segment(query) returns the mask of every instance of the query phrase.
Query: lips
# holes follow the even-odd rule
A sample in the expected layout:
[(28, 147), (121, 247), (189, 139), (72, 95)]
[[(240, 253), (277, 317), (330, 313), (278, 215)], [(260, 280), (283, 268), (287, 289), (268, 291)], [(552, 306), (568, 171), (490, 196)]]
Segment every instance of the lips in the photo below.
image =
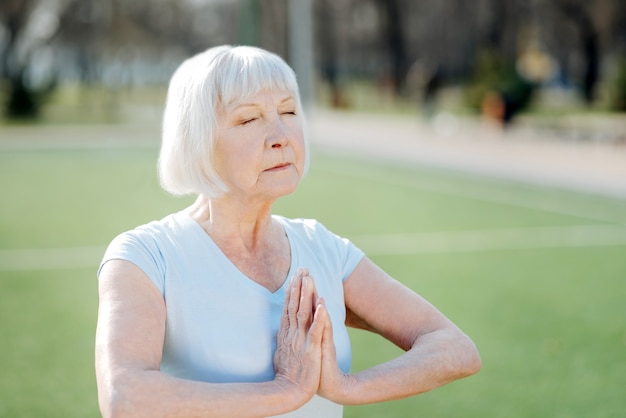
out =
[(291, 163), (290, 163), (284, 162), (286, 163), (281, 163), (269, 168), (263, 171), (278, 171), (289, 167), (290, 165), (291, 167)]

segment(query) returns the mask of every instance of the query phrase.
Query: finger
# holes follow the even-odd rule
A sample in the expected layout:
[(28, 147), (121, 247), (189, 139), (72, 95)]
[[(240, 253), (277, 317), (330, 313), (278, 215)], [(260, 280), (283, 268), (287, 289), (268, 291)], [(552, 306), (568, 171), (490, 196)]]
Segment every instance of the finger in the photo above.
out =
[(297, 279), (299, 275), (303, 272), (299, 270), (290, 280), (290, 282), (286, 292), (285, 293), (282, 316), (280, 322), (280, 327), (279, 331), (284, 330), (288, 330), (290, 325), (290, 306), (293, 310), (293, 305), (292, 301), (293, 297), (297, 292), (294, 286)]
[(317, 289), (315, 285), (315, 281), (311, 276), (311, 283), (312, 285), (310, 291), (311, 289), (311, 298), (313, 310), (314, 312), (317, 307), (320, 301), (320, 300)]
[(298, 325), (301, 329), (307, 330), (313, 320), (314, 304), (313, 294), (315, 290), (314, 288), (313, 279), (307, 275), (302, 278), (299, 306), (297, 315)]
[(307, 303), (307, 307), (310, 305), (312, 313), (314, 313), (318, 303), (319, 296), (316, 287), (314, 278), (307, 273), (306, 271), (305, 275), (309, 280), (306, 287), (306, 293), (304, 287), (301, 296), (301, 303)]
[[(312, 323), (308, 333), (310, 346), (315, 347), (313, 348), (321, 347), (323, 338), (325, 334), (325, 330), (330, 324), (328, 313), (324, 304), (318, 304), (315, 310)], [(331, 339), (332, 337), (332, 331), (331, 333)]]
[(344, 393), (347, 381), (344, 374), (340, 368), (337, 360), (337, 356), (333, 336), (332, 322), (330, 320), (330, 316), (328, 316), (328, 320), (324, 328), (321, 343), (321, 350), (322, 362), (320, 380), (320, 384), (317, 391), (319, 395), (330, 399), (337, 394)]
[(329, 316), (327, 322), (325, 325), (321, 343), (322, 345), (322, 356), (324, 362), (329, 361), (335, 364), (336, 360), (336, 349), (334, 343), (332, 322)]
[(286, 314), (286, 318), (288, 322), (289, 327), (297, 326), (298, 323), (297, 316), (300, 304), (301, 293), (302, 287), (302, 279), (304, 272), (303, 270), (299, 270), (293, 278), (290, 284), (290, 286), (287, 292), (287, 299), (285, 303)]

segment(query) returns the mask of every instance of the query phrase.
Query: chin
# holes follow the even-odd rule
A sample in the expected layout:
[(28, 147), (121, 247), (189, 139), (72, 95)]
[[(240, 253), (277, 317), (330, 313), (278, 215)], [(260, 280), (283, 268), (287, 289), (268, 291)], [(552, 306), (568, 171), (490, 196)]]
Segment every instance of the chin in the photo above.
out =
[(290, 195), (291, 194), (296, 191), (298, 186), (299, 182), (298, 182), (294, 184), (288, 184), (282, 185), (275, 187), (273, 191), (271, 193), (276, 199), (281, 197)]
[(292, 187), (286, 188), (280, 192), (279, 191), (278, 197), (287, 196), (293, 193), (297, 190), (297, 185), (294, 187)]

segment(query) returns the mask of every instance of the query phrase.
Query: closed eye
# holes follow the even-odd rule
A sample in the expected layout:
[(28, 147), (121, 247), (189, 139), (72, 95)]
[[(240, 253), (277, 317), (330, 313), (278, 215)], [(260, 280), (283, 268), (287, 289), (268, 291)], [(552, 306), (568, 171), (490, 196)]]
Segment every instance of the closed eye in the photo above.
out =
[(257, 119), (256, 117), (254, 118), (246, 119), (240, 122), (240, 125), (246, 125), (256, 120)]

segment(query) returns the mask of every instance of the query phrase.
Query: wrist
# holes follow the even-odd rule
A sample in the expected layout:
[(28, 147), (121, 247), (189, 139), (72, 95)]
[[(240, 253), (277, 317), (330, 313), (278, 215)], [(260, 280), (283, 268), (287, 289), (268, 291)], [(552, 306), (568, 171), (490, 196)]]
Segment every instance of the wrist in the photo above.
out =
[(340, 379), (332, 385), (321, 386), (317, 394), (335, 403), (343, 405), (354, 405), (359, 404), (358, 397), (358, 380), (353, 374), (342, 374)]
[(309, 401), (313, 397), (314, 392), (309, 393), (301, 387), (288, 379), (277, 375), (273, 381), (271, 382), (273, 386), (273, 390), (278, 401), (286, 409), (283, 413), (289, 412), (299, 408)]

